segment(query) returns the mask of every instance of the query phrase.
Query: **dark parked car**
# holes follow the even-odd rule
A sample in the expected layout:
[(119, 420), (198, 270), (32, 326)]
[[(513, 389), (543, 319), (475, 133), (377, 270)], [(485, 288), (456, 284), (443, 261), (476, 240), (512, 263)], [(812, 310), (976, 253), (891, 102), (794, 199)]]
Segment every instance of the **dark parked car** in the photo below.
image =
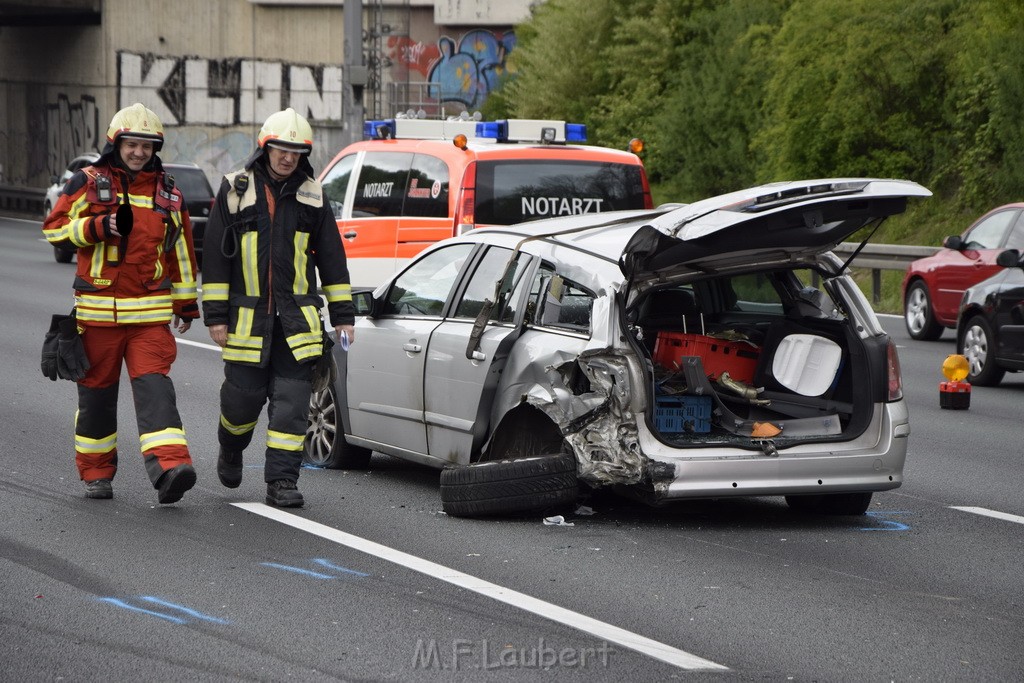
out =
[(1016, 372), (1024, 370), (1024, 262), (1016, 248), (999, 253), (996, 262), (1002, 269), (995, 275), (968, 289), (960, 307), (957, 329), (957, 350), (969, 360), (968, 382), (983, 386), (997, 386), (1007, 371)]
[(195, 164), (163, 163), (165, 171), (174, 178), (175, 186), (181, 191), (191, 218), (194, 244), (198, 265), (201, 269), (203, 244), (206, 226), (215, 198), (210, 182), (204, 172)]
[[(43, 207), (43, 218), (47, 217), (53, 209), (65, 183), (75, 172), (93, 163), (99, 158), (99, 154), (94, 152), (87, 152), (74, 158), (69, 162), (61, 176), (51, 176), (51, 184), (46, 191)], [(60, 263), (70, 263), (76, 253), (72, 250), (63, 250), (53, 246), (54, 259)]]
[(1024, 249), (1024, 203), (1015, 203), (998, 207), (983, 215), (960, 236), (948, 236), (943, 242), (943, 248), (934, 255), (914, 261), (908, 266), (903, 283), (904, 314), (906, 327), (911, 337), (918, 340), (935, 340), (941, 336), (944, 329), (956, 327), (960, 302), (966, 289), (997, 273), (996, 257), (1005, 249)]

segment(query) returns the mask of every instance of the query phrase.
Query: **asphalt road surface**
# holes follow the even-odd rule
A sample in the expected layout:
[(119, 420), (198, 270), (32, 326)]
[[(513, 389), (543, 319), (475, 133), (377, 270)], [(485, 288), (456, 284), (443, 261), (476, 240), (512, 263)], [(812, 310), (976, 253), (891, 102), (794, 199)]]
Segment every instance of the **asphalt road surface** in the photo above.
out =
[(1024, 376), (1010, 374), (999, 388), (975, 388), (969, 411), (941, 410), (938, 395), (941, 362), (953, 349), (951, 332), (938, 342), (911, 342), (897, 317), (883, 321), (898, 341), (913, 430), (904, 487), (875, 496), (868, 516), (813, 519), (792, 514), (780, 498), (700, 501), (656, 509), (608, 495), (588, 500), (560, 526), (544, 524), (541, 517), (482, 520), (449, 518), (440, 511), (437, 472), (376, 454), (367, 473), (304, 469), (299, 483), (308, 505), (288, 512), (264, 506), (261, 436), (249, 448), (241, 488), (224, 490), (216, 479), (216, 425), (222, 365), (202, 323), (180, 338), (172, 376), (200, 481), (177, 505), (159, 506), (138, 452), (130, 386), (122, 381), (119, 413), (121, 458), (113, 500), (86, 500), (73, 463), (74, 385), (46, 380), (39, 373), (39, 346), (51, 314), (71, 309), (73, 265), (56, 264), (36, 221), (0, 218), (0, 587), (0, 668), (3, 680), (232, 681), (586, 680), (1009, 681), (1024, 677), (1024, 449), (1021, 436)]

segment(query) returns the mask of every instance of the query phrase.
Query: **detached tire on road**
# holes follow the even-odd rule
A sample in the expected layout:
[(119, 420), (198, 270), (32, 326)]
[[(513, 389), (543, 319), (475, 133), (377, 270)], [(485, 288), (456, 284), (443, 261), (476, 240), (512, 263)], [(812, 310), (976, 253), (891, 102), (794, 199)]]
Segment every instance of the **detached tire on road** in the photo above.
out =
[(449, 515), (464, 517), (508, 514), (533, 511), (572, 503), (577, 499), (578, 489), (575, 457), (570, 453), (477, 463), (444, 469), (440, 476), (440, 492), (443, 510)]

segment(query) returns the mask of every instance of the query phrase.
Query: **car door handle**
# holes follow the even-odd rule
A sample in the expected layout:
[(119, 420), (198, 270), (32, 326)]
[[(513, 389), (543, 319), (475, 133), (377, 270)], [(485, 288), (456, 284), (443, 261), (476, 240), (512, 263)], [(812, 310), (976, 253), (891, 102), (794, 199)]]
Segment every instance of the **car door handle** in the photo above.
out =
[(416, 344), (412, 343), (407, 343), (403, 345), (403, 350), (413, 353), (419, 353), (422, 349), (421, 345)]
[(353, 239), (357, 236), (357, 232), (353, 230), (350, 230), (345, 232), (342, 236), (347, 239)]

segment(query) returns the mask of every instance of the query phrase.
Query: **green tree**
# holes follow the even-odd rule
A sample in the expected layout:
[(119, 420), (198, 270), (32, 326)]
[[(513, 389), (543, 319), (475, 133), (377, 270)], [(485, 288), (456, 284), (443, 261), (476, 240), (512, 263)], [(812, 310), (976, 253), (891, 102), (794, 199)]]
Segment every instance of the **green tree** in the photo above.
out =
[(947, 59), (949, 16), (957, 3), (953, 0), (919, 0), (907, 3), (893, 3), (889, 0), (849, 0), (838, 3), (825, 0), (794, 2), (771, 46), (770, 73), (765, 95), (764, 124), (753, 141), (762, 161), (756, 176), (764, 181), (823, 176), (874, 176), (906, 178), (926, 182), (933, 176), (944, 127), (943, 107), (948, 80)]

